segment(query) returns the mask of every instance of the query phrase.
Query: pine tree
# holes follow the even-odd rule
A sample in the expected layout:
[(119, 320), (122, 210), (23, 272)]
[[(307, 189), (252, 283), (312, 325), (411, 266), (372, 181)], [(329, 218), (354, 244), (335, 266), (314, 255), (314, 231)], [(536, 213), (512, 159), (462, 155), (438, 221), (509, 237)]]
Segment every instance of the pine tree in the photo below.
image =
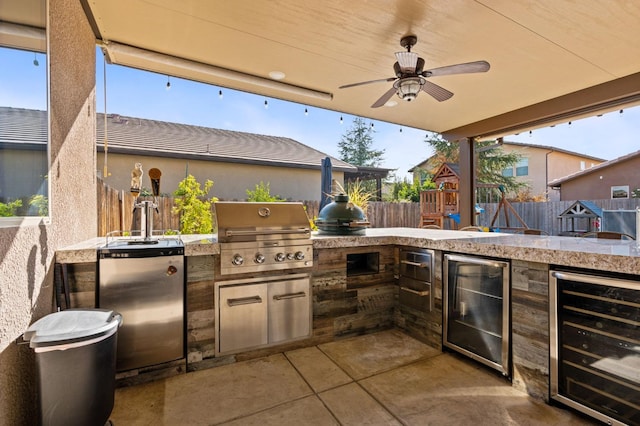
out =
[(357, 117), (353, 120), (352, 125), (342, 137), (338, 145), (340, 152), (340, 159), (352, 165), (374, 167), (378, 166), (383, 161), (384, 150), (376, 150), (372, 148), (374, 130), (368, 126), (363, 118)]

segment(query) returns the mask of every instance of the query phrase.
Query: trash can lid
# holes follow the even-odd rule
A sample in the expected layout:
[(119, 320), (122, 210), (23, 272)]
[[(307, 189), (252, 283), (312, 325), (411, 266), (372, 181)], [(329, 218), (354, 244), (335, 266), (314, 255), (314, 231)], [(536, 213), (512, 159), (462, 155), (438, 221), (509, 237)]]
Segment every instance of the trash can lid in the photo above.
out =
[(29, 341), (31, 348), (50, 346), (55, 346), (95, 339), (99, 337), (113, 334), (121, 322), (121, 315), (111, 310), (101, 309), (70, 309), (49, 314), (34, 323), (24, 332), (23, 337), (25, 341)]

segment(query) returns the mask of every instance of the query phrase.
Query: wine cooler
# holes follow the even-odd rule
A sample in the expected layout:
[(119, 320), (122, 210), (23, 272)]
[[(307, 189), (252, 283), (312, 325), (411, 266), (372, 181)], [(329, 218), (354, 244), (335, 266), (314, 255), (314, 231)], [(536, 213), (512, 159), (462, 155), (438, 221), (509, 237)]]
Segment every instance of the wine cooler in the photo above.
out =
[(640, 425), (640, 281), (605, 277), (592, 274), (557, 270), (550, 273), (551, 386), (551, 398), (611, 425)]
[(509, 294), (509, 262), (470, 256), (447, 254), (444, 257), (444, 288), (443, 298), (446, 302), (443, 309), (444, 318), (443, 345), (470, 357), (500, 372), (506, 376), (510, 376), (509, 337)]

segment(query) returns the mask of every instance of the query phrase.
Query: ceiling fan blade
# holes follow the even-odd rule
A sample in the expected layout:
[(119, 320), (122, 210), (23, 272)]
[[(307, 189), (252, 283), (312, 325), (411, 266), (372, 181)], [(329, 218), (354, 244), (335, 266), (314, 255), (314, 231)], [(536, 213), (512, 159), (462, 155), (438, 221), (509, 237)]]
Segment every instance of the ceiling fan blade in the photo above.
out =
[(427, 93), (440, 102), (444, 101), (452, 97), (453, 93), (442, 87), (429, 81), (425, 81), (425, 83), (422, 88), (422, 92), (423, 91)]
[(453, 65), (441, 67), (429, 70), (423, 71), (422, 76), (427, 77), (458, 74), (486, 72), (490, 69), (490, 64), (486, 61), (476, 61), (474, 62), (464, 63)]
[(396, 76), (391, 78), (381, 79), (368, 81), (344, 85), (339, 87), (339, 89), (341, 89), (359, 86), (373, 83), (384, 82), (390, 82), (396, 80)]
[(398, 63), (402, 71), (407, 72), (414, 72), (418, 61), (418, 55), (413, 52), (404, 51), (400, 52), (396, 52), (395, 55)]
[(393, 87), (386, 92), (373, 104), (372, 104), (371, 108), (377, 108), (382, 106), (396, 93), (396, 89), (397, 88)]

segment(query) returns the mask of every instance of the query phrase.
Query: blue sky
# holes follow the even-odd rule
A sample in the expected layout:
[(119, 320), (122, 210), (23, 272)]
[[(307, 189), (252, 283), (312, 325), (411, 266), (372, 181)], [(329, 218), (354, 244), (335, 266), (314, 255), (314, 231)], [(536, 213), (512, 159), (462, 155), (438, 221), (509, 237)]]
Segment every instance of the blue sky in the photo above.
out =
[[(204, 126), (223, 129), (288, 137), (335, 157), (339, 157), (338, 143), (351, 125), (354, 116), (241, 92), (170, 77), (171, 88), (167, 90), (167, 76), (107, 64), (107, 112), (130, 116)], [(518, 135), (508, 136), (505, 140), (557, 147), (610, 160), (640, 149), (640, 107), (603, 115), (556, 126)], [(366, 120), (374, 125), (374, 149), (385, 149), (384, 162), (378, 166), (397, 170), (397, 177), (409, 177), (407, 170), (433, 154), (424, 141), (427, 131), (403, 127), (378, 121)], [(34, 88), (32, 81), (44, 72), (46, 58), (41, 54), (25, 53), (8, 55), (7, 49), (0, 49), (0, 92), (0, 105), (44, 109), (41, 97), (24, 96), (24, 85)], [(103, 55), (97, 48), (96, 73), (97, 112), (104, 112), (103, 79)], [(22, 62), (24, 66), (12, 67), (1, 66), (10, 62)], [(18, 83), (4, 85), (8, 77)], [(34, 58), (39, 58), (40, 67), (33, 66)], [(268, 109), (264, 107), (264, 100), (268, 100)], [(221, 89), (224, 98), (218, 97)]]

